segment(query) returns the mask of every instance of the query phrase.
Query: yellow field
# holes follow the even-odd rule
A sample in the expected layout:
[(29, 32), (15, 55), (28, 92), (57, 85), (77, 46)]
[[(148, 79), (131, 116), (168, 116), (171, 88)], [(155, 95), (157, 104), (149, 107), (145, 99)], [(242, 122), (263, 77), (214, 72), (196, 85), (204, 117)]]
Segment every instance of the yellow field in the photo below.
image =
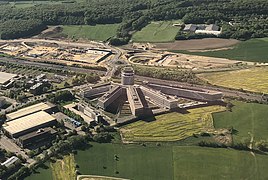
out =
[(214, 85), (238, 89), (242, 88), (242, 89), (254, 92), (257, 92), (268, 93), (268, 67), (261, 67), (257, 68), (254, 68), (241, 70), (225, 72), (209, 73), (200, 74), (197, 76), (205, 80)]
[(75, 180), (76, 178), (75, 168), (75, 164), (74, 155), (69, 155), (67, 156), (63, 156), (65, 157), (61, 160), (57, 160), (55, 163), (51, 163), (51, 166), (53, 177), (54, 180)]
[(149, 122), (140, 121), (124, 126), (121, 130), (124, 141), (134, 142), (141, 141), (176, 141), (184, 139), (191, 136), (195, 133), (199, 133), (206, 130), (213, 128), (213, 122), (212, 113), (217, 112), (224, 111), (226, 107), (216, 106), (210, 106), (208, 107), (198, 108), (189, 110), (188, 109), (189, 113), (185, 114), (174, 112), (157, 116), (154, 118), (157, 120)]

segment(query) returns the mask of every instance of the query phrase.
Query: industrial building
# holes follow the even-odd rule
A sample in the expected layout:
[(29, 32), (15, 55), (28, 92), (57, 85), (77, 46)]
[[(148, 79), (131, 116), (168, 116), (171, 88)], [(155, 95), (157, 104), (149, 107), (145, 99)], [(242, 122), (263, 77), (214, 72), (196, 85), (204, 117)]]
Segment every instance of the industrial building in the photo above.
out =
[(0, 98), (0, 108), (1, 108), (5, 105), (6, 101), (5, 98), (1, 97)]
[[(100, 113), (92, 109), (86, 105), (81, 104), (77, 104), (77, 109), (84, 114), (89, 117), (95, 120), (94, 121), (94, 122), (98, 123), (100, 123), (103, 119)], [(89, 124), (93, 123), (93, 121), (92, 121), (88, 123), (91, 123)]]
[(197, 100), (202, 101), (221, 101), (223, 94), (220, 92), (208, 90), (200, 89), (194, 88), (196, 89), (192, 89), (173, 86), (164, 85), (151, 83), (148, 83), (147, 85), (152, 88), (160, 91), (163, 93), (170, 95)]
[(4, 166), (8, 168), (10, 166), (15, 164), (21, 160), (18, 158), (19, 157), (13, 156), (11, 157), (2, 163), (1, 162), (1, 166)]
[(0, 86), (3, 85), (10, 83), (8, 82), (10, 81), (14, 78), (17, 77), (17, 74), (13, 74), (4, 72), (0, 72)]
[(141, 88), (141, 89), (145, 96), (147, 97), (153, 102), (159, 106), (163, 108), (172, 109), (177, 108), (178, 106), (178, 100), (162, 93), (158, 91), (144, 87), (143, 85)]
[(183, 31), (188, 32), (193, 32), (197, 34), (210, 34), (217, 35), (221, 34), (221, 32), (220, 27), (215, 24), (206, 25), (202, 24), (186, 24), (183, 30)]
[(194, 31), (197, 29), (197, 25), (193, 24), (186, 24), (183, 30), (184, 31), (196, 32)]
[(7, 121), (12, 120), (35, 113), (39, 111), (44, 111), (48, 113), (53, 113), (53, 111), (55, 108), (55, 106), (54, 105), (49, 103), (43, 103), (43, 102), (30, 106), (27, 107), (11, 113), (6, 114)]
[(34, 113), (24, 116), (19, 117), (14, 120), (6, 122), (3, 126), (3, 132), (9, 137), (14, 138), (18, 138), (18, 137), (26, 134), (39, 129), (42, 128), (52, 126), (56, 124), (56, 119), (45, 111), (39, 111), (35, 113)]
[(149, 111), (148, 105), (146, 101), (143, 93), (142, 92), (140, 87), (138, 86), (131, 86), (127, 88), (127, 96), (131, 111), (134, 116), (139, 116), (144, 115), (150, 112)]
[[(220, 92), (196, 88), (184, 88), (171, 85), (165, 85), (152, 83), (148, 82), (143, 85), (134, 85), (134, 71), (131, 67), (127, 67), (122, 70), (121, 75), (121, 84), (115, 83), (107, 83), (95, 86), (83, 91), (82, 95), (87, 98), (96, 97), (96, 95), (102, 96), (98, 100), (97, 106), (104, 111), (109, 110), (112, 104), (119, 107), (125, 104), (129, 105), (130, 110), (132, 115), (136, 117), (140, 117), (148, 114), (157, 113), (178, 108), (182, 108), (186, 107), (195, 106), (201, 104), (207, 104), (207, 102), (214, 102), (221, 101), (222, 97), (222, 93)], [(185, 104), (181, 104), (182, 100)]]
[[(69, 110), (82, 117), (85, 122), (89, 124), (91, 124), (93, 122), (95, 117), (91, 113), (84, 113), (84, 109), (80, 107), (82, 106), (76, 103), (71, 103), (73, 104), (69, 104), (65, 106), (64, 107)], [(88, 112), (87, 110), (86, 112)]]
[(93, 86), (89, 88), (83, 89), (81, 92), (81, 94), (82, 96), (87, 98), (99, 96), (104, 94), (111, 89), (111, 83), (109, 82), (110, 83), (106, 83)]
[(113, 102), (122, 95), (125, 91), (125, 89), (120, 86), (114, 86), (114, 87), (100, 98), (99, 97), (98, 103), (101, 108), (105, 109)]
[(34, 145), (45, 141), (52, 140), (54, 139), (57, 132), (53, 129), (49, 127), (45, 128), (42, 128), (27, 134), (21, 136), (14, 141), (21, 147), (24, 148), (28, 146)]

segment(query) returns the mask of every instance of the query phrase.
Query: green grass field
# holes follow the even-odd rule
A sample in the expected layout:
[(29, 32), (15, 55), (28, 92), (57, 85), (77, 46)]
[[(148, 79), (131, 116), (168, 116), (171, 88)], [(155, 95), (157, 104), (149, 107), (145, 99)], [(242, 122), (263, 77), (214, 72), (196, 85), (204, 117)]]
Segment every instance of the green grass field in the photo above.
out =
[(121, 130), (122, 134), (125, 141), (176, 141), (184, 139), (193, 135), (193, 134), (200, 133), (205, 130), (213, 128), (213, 120), (211, 114), (215, 112), (224, 111), (226, 108), (219, 106), (211, 106), (207, 107), (193, 109), (190, 109), (187, 114), (183, 114), (176, 112), (156, 116), (154, 121), (148, 122), (142, 120), (125, 126)]
[(268, 119), (267, 121), (268, 113), (268, 105), (264, 105), (253, 103), (246, 103), (235, 101), (232, 103), (236, 106), (233, 107), (232, 112), (225, 112), (217, 113), (213, 114), (215, 128), (225, 128), (232, 127), (239, 132), (236, 133), (238, 134), (233, 135), (234, 141), (237, 142), (242, 142), (246, 140), (250, 140), (251, 138), (251, 134), (253, 135), (254, 141), (262, 140), (260, 139), (267, 140), (268, 138), (268, 129), (267, 131), (268, 123)]
[(29, 176), (24, 179), (26, 180), (51, 180), (53, 179), (52, 172), (51, 168), (49, 163), (45, 163), (45, 165), (41, 167), (40, 167), (33, 173)]
[[(79, 173), (86, 175), (100, 175), (107, 176), (128, 178), (138, 180), (154, 180), (173, 179), (172, 154), (172, 147), (146, 147), (135, 145), (106, 144), (101, 144), (93, 143), (93, 147), (85, 151), (78, 151), (78, 153), (75, 157), (76, 162), (79, 166)], [(118, 155), (118, 160), (115, 160), (115, 155)]]
[[(77, 155), (75, 156), (76, 162), (79, 166), (79, 171), (83, 174), (89, 174), (128, 178), (138, 180), (162, 180), (197, 179), (247, 179), (251, 180), (260, 179), (268, 179), (268, 174), (265, 172), (268, 167), (268, 156), (255, 154), (255, 158), (250, 152), (228, 149), (178, 146), (145, 147), (138, 145), (93, 144), (93, 147), (85, 151), (79, 151)], [(114, 155), (118, 155), (118, 161), (114, 160)], [(118, 174), (114, 173), (118, 170)]]
[(257, 39), (253, 39), (246, 41), (241, 42), (235, 46), (231, 49), (225, 50), (212, 51), (202, 52), (198, 52), (178, 51), (174, 51), (176, 52), (180, 52), (189, 54), (207, 56), (225, 58), (236, 60), (248, 61), (259, 62), (268, 62), (268, 38), (259, 38)]
[(180, 29), (181, 28), (172, 26), (174, 23), (179, 23), (182, 21), (178, 20), (173, 20), (175, 21), (162, 21), (152, 22), (148, 25), (139, 31), (135, 33), (134, 34), (132, 38), (133, 41), (136, 42), (170, 42), (175, 40), (175, 37)]
[(244, 151), (240, 151), (228, 149), (221, 149), (194, 147), (174, 147), (173, 150), (174, 176), (174, 180), (187, 179), (209, 180), (220, 179), (234, 179), (263, 180), (268, 178), (268, 174), (266, 172), (268, 165), (268, 155), (260, 155), (256, 154), (255, 157), (249, 152)]
[(222, 86), (225, 87), (238, 89), (242, 88), (242, 89), (254, 92), (257, 92), (268, 93), (268, 67), (263, 67), (261, 68), (255, 68), (240, 70), (232, 71), (220, 72), (210, 73), (198, 74), (197, 76), (202, 79), (214, 85)]
[(69, 25), (63, 26), (63, 32), (61, 33), (68, 35), (69, 38), (78, 39), (86, 39), (91, 40), (104, 41), (116, 35), (117, 30), (119, 26), (119, 24), (107, 24), (103, 25), (97, 25), (93, 26), (85, 25)]

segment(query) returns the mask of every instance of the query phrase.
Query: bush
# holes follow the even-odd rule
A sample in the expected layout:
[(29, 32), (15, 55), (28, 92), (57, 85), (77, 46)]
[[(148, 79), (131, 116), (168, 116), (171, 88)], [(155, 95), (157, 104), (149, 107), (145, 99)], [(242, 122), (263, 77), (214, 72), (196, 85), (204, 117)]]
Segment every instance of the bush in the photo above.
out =
[(257, 144), (255, 144), (257, 148), (261, 151), (268, 152), (268, 142), (263, 140), (262, 140), (258, 142), (255, 143)]
[(107, 132), (101, 132), (93, 136), (93, 140), (100, 143), (110, 143), (112, 139), (112, 135)]

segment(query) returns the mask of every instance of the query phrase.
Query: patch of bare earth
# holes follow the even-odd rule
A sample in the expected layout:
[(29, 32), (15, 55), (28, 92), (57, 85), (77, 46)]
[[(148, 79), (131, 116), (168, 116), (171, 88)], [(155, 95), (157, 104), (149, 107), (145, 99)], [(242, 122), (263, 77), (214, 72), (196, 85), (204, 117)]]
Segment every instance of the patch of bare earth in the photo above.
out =
[(156, 49), (169, 50), (200, 50), (213, 49), (217, 49), (229, 47), (235, 45), (240, 42), (240, 41), (233, 39), (229, 39), (211, 38), (206, 38), (204, 39), (200, 39), (184, 40), (180, 40), (170, 43), (155, 43), (154, 45)]
[(218, 130), (214, 130), (213, 134), (213, 138), (214, 138), (216, 142), (223, 144), (228, 145), (232, 144), (232, 135), (230, 130), (226, 129), (216, 129)]
[(200, 70), (201, 69), (221, 68), (228, 67), (238, 63), (240, 63), (240, 61), (229, 60), (225, 58), (220, 58), (208, 57), (202, 56), (190, 55), (178, 53), (173, 55), (168, 56), (162, 64), (164, 66), (179, 66), (184, 68)]

